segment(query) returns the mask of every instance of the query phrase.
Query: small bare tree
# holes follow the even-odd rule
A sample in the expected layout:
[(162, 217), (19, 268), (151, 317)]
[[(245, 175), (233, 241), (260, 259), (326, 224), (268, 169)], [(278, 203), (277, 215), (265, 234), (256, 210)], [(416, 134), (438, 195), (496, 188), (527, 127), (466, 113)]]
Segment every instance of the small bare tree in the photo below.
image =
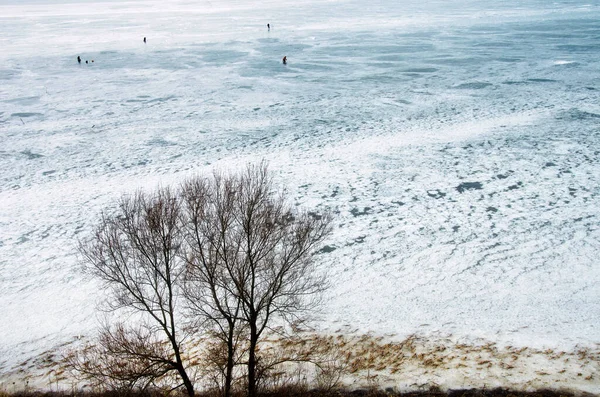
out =
[(135, 389), (146, 390), (150, 387), (164, 389), (171, 389), (173, 382), (177, 380), (171, 365), (165, 358), (171, 355), (171, 346), (164, 339), (158, 338), (155, 331), (143, 326), (134, 327), (126, 326), (121, 322), (114, 325), (107, 325), (103, 327), (97, 340), (93, 343), (89, 343), (75, 350), (69, 351), (62, 361), (66, 368), (74, 372), (79, 379), (88, 381), (95, 387), (126, 392)]
[(137, 385), (140, 381), (147, 385), (157, 378), (173, 372), (178, 375), (189, 396), (194, 396), (194, 387), (185, 367), (181, 346), (183, 338), (177, 305), (182, 284), (185, 265), (181, 253), (183, 242), (181, 227), (181, 200), (168, 189), (164, 188), (152, 194), (138, 193), (131, 197), (125, 197), (121, 199), (117, 213), (113, 215), (104, 214), (92, 238), (80, 243), (80, 251), (84, 257), (85, 269), (102, 281), (111, 293), (106, 306), (111, 310), (124, 310), (135, 314), (139, 321), (137, 326), (128, 329), (123, 325), (117, 326), (116, 330), (107, 329), (101, 334), (100, 343), (104, 352), (112, 357), (121, 366), (104, 375), (130, 380), (130, 385)]
[(284, 195), (275, 193), (272, 177), (264, 165), (249, 167), (240, 178), (240, 191), (237, 206), (241, 248), (239, 266), (231, 270), (242, 306), (242, 317), (249, 327), (248, 384), (248, 396), (255, 397), (257, 380), (256, 375), (257, 360), (256, 353), (259, 340), (275, 316), (290, 322), (298, 321), (319, 303), (319, 293), (323, 291), (327, 284), (323, 273), (318, 271), (313, 260), (314, 251), (330, 232), (331, 217), (327, 214), (319, 216), (311, 213), (294, 211)]
[(189, 180), (182, 185), (186, 222), (184, 227), (188, 251), (185, 290), (189, 309), (208, 331), (219, 340), (225, 348), (222, 370), (224, 397), (230, 397), (235, 366), (238, 362), (239, 347), (242, 342), (243, 329), (240, 319), (241, 303), (236, 292), (235, 280), (230, 276), (228, 269), (235, 268), (238, 258), (239, 244), (231, 239), (236, 223), (235, 216), (235, 205), (239, 187), (235, 179), (226, 178), (215, 172), (213, 178), (197, 177)]
[(188, 234), (194, 241), (190, 258), (188, 278), (192, 284), (208, 286), (198, 288), (193, 300), (197, 304), (196, 308), (216, 324), (229, 344), (229, 356), (233, 357), (234, 342), (231, 337), (240, 333), (234, 332), (240, 321), (247, 330), (248, 346), (247, 369), (248, 396), (255, 397), (257, 392), (257, 350), (260, 338), (276, 317), (291, 322), (303, 318), (318, 302), (318, 295), (326, 286), (325, 278), (317, 269), (313, 260), (314, 249), (320, 244), (330, 231), (330, 216), (326, 214), (319, 216), (305, 212), (294, 211), (284, 195), (274, 188), (273, 177), (263, 162), (259, 165), (249, 165), (242, 174), (229, 176), (215, 175), (213, 179), (197, 179), (189, 181), (184, 188), (188, 210), (192, 215), (191, 230)]

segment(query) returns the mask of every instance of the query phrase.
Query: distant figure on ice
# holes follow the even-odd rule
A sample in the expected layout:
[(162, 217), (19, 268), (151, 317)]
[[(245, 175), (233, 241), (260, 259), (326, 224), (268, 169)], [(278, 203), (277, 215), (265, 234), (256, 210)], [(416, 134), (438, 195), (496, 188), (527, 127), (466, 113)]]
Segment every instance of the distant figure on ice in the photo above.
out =
[(267, 25), (268, 30), (270, 30), (270, 25), (268, 22)]
[(284, 56), (282, 60), (283, 64), (286, 65), (287, 63), (287, 56)]
[(77, 60), (79, 64), (81, 64), (81, 60), (80, 56), (77, 56)]
[(85, 63), (88, 64), (88, 60), (86, 60)]
[(143, 39), (144, 44), (145, 43), (147, 42), (146, 37), (143, 38)]

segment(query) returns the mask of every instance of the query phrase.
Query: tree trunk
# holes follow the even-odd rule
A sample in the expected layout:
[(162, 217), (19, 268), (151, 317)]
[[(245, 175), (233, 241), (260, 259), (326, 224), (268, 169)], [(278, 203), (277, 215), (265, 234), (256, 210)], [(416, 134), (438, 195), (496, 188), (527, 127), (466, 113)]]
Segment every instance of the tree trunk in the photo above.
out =
[(178, 371), (182, 379), (188, 395), (190, 397), (194, 397), (195, 393), (194, 388), (183, 366), (179, 365)]
[(248, 369), (248, 397), (257, 397), (256, 382), (256, 364), (257, 362), (255, 353), (258, 339), (257, 330), (255, 322), (251, 322), (250, 327), (250, 344), (249, 348)]
[(188, 376), (182, 361), (180, 352), (179, 347), (175, 341), (173, 336), (171, 340), (172, 345), (175, 353), (175, 357), (177, 366), (177, 370), (181, 377), (189, 397), (194, 397), (195, 394), (193, 385), (191, 381)]
[(234, 336), (234, 327), (230, 322), (227, 343), (227, 357), (226, 372), (224, 392), (224, 397), (230, 397), (234, 363), (234, 342), (233, 344)]

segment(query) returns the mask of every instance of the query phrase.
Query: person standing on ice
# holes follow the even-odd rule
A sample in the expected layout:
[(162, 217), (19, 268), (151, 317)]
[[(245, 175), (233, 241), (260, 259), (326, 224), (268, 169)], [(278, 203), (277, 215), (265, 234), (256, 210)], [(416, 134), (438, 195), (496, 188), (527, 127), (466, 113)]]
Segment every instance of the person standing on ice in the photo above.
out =
[(284, 56), (282, 60), (283, 64), (286, 65), (287, 63), (287, 56)]
[(77, 60), (79, 64), (81, 64), (81, 60), (80, 56), (77, 56)]
[(271, 24), (267, 23), (267, 27), (270, 32), (270, 25)]
[(146, 37), (144, 37), (143, 40), (144, 43), (148, 42), (146, 41)]

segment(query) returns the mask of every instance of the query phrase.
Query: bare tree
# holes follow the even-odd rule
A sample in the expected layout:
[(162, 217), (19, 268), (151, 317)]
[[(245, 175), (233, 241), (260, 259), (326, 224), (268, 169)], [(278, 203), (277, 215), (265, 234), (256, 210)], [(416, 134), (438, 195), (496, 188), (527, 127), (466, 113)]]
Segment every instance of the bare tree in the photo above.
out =
[(242, 342), (243, 328), (239, 319), (241, 303), (236, 292), (234, 281), (227, 270), (235, 267), (238, 259), (239, 244), (231, 239), (235, 234), (231, 232), (235, 227), (235, 204), (238, 186), (235, 179), (225, 178), (216, 172), (213, 178), (198, 177), (188, 180), (182, 187), (186, 222), (185, 227), (188, 252), (187, 257), (186, 287), (185, 291), (189, 308), (202, 323), (225, 347), (224, 365), (222, 366), (223, 386), (223, 395), (227, 397), (231, 395), (234, 368), (238, 360), (240, 343)]
[(121, 199), (117, 213), (113, 215), (104, 214), (92, 238), (80, 244), (80, 251), (84, 258), (86, 269), (102, 281), (111, 293), (111, 298), (107, 302), (109, 310), (124, 310), (136, 314), (139, 319), (139, 328), (126, 329), (122, 324), (115, 331), (105, 330), (100, 340), (105, 352), (124, 359), (119, 377), (124, 378), (130, 377), (132, 384), (143, 379), (146, 384), (156, 378), (172, 372), (177, 373), (189, 396), (194, 396), (194, 387), (186, 370), (182, 353), (181, 323), (178, 317), (177, 298), (180, 293), (185, 265), (181, 253), (183, 242), (181, 227), (181, 206), (179, 197), (166, 188), (151, 194), (138, 193), (131, 197), (125, 197)]
[(113, 356), (117, 371), (105, 371), (106, 367), (81, 367), (90, 374), (108, 375), (129, 385), (148, 385), (175, 372), (191, 397), (195, 390), (184, 363), (182, 344), (186, 336), (183, 332), (178, 298), (185, 297), (185, 307), (191, 315), (184, 324), (192, 323), (209, 335), (215, 335), (225, 348), (225, 360), (218, 357), (213, 360), (223, 372), (223, 392), (225, 397), (231, 396), (235, 365), (240, 365), (242, 355), (246, 360), (248, 391), (250, 397), (256, 397), (260, 368), (257, 355), (259, 340), (276, 318), (290, 323), (303, 318), (318, 302), (319, 293), (326, 287), (325, 278), (313, 261), (314, 251), (330, 231), (331, 218), (328, 214), (318, 215), (296, 210), (288, 202), (285, 195), (275, 189), (272, 176), (265, 163), (247, 166), (243, 173), (226, 175), (215, 172), (212, 177), (196, 177), (183, 184), (181, 190), (160, 189), (154, 194), (138, 193), (130, 198), (123, 198), (115, 215), (104, 215), (93, 237), (79, 247), (89, 271), (103, 281), (112, 293), (108, 308), (115, 310), (127, 310), (141, 317), (138, 328), (127, 328), (123, 325), (104, 329), (96, 355), (107, 354)]
[(207, 286), (196, 289), (201, 293), (194, 296), (195, 307), (216, 324), (229, 344), (230, 357), (234, 348), (232, 337), (239, 321), (247, 328), (248, 346), (247, 368), (248, 396), (255, 397), (257, 392), (257, 348), (262, 335), (276, 317), (288, 321), (294, 321), (304, 317), (318, 301), (318, 294), (327, 286), (323, 275), (317, 271), (313, 258), (314, 249), (320, 244), (330, 231), (330, 216), (326, 214), (319, 216), (305, 212), (294, 211), (284, 195), (274, 188), (273, 177), (263, 162), (259, 165), (249, 165), (241, 174), (229, 176), (215, 175), (213, 179), (197, 179), (189, 181), (184, 187), (188, 211), (192, 214), (191, 232), (187, 234), (193, 238), (193, 249), (188, 266), (190, 282)]
[(287, 321), (294, 321), (304, 315), (318, 303), (319, 293), (323, 291), (326, 285), (326, 280), (316, 267), (312, 255), (315, 249), (329, 233), (331, 220), (329, 215), (318, 216), (307, 212), (294, 212), (284, 195), (276, 193), (273, 184), (273, 178), (263, 163), (259, 166), (249, 166), (246, 171), (240, 178), (240, 188), (237, 206), (237, 219), (239, 226), (241, 248), (239, 266), (231, 270), (242, 306), (243, 318), (249, 328), (248, 381), (248, 396), (256, 397), (256, 371), (257, 361), (256, 352), (259, 339), (274, 317), (278, 316)]
[(135, 389), (146, 390), (150, 387), (159, 388), (171, 388), (176, 377), (171, 364), (165, 358), (171, 355), (171, 346), (164, 339), (158, 338), (155, 331), (150, 328), (141, 325), (137, 327), (125, 326), (122, 322), (113, 326), (109, 325), (104, 326), (96, 342), (86, 344), (78, 349), (69, 351), (62, 361), (66, 368), (76, 372), (78, 378), (87, 380), (95, 387), (129, 391)]

